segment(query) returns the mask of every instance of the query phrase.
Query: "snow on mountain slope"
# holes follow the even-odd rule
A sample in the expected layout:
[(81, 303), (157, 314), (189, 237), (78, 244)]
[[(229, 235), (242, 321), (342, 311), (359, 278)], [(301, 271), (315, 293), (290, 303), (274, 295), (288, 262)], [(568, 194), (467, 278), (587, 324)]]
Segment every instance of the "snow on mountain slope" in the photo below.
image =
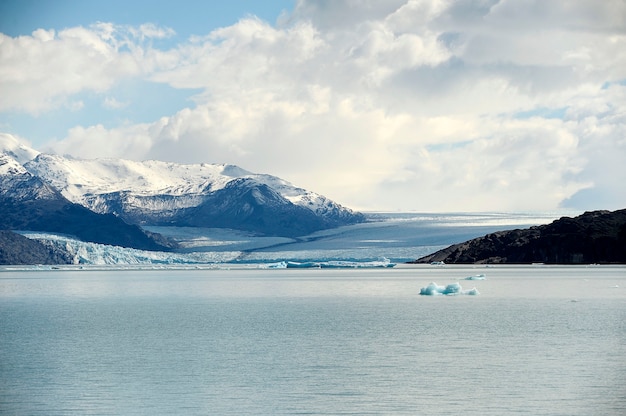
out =
[(23, 144), (16, 138), (10, 134), (0, 133), (0, 153), (4, 153), (14, 159), (20, 164), (23, 164), (35, 158), (40, 152), (37, 151)]
[[(222, 189), (232, 180), (244, 178), (251, 179), (258, 183), (269, 186), (295, 205), (301, 206), (321, 215), (326, 213), (345, 209), (319, 194), (299, 188), (284, 180), (274, 176), (265, 174), (255, 174), (233, 165), (221, 164), (179, 164), (152, 160), (140, 162), (118, 159), (99, 159), (89, 160), (75, 159), (46, 154), (41, 154), (24, 165), (29, 172), (40, 177), (49, 183), (71, 201), (85, 205), (101, 213), (101, 205), (105, 203), (106, 195), (121, 193), (130, 205), (137, 206), (152, 210), (184, 208), (201, 204), (199, 196)], [(161, 197), (158, 202), (150, 198), (156, 196)]]
[(12, 157), (7, 154), (0, 154), (0, 175), (13, 175), (28, 174), (27, 170), (16, 160)]
[[(54, 155), (42, 154), (26, 164), (27, 169), (32, 173), (45, 179), (64, 194), (68, 199), (79, 202), (84, 195), (130, 191), (138, 195), (181, 195), (219, 189), (223, 187), (232, 177), (225, 165), (200, 164), (196, 165), (185, 165), (156, 161), (137, 162), (119, 159), (96, 159), (92, 160), (72, 159)], [(243, 170), (241, 174), (249, 174)]]
[(214, 227), (232, 228), (269, 235), (295, 236), (333, 227), (365, 221), (364, 215), (352, 211), (314, 192), (299, 188), (284, 180), (271, 175), (253, 173), (233, 165), (219, 164), (181, 164), (152, 160), (142, 162), (119, 159), (100, 159), (86, 160), (41, 153), (29, 148), (10, 135), (0, 135), (0, 154), (7, 156), (0, 169), (16, 172), (24, 167), (28, 173), (37, 178), (69, 200), (100, 214), (114, 214), (130, 224)]
[(27, 171), (15, 158), (6, 153), (0, 153), (0, 199), (8, 198), (12, 201), (41, 200), (48, 199), (56, 199), (60, 197), (58, 192)]

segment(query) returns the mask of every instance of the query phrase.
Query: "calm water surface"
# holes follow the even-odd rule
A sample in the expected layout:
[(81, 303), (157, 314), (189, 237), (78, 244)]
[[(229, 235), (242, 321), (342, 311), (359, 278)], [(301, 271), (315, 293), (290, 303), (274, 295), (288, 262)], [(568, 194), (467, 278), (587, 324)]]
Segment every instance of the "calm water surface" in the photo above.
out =
[[(376, 415), (626, 415), (626, 267), (509, 267), (475, 268), (425, 267), (373, 270), (316, 270), (0, 271), (0, 415), (124, 414), (243, 415), (339, 414)], [(442, 285), (458, 281), (467, 289), (477, 286), (480, 296), (418, 296), (419, 289), (432, 281)], [(468, 282), (460, 278), (484, 272), (487, 280)]]

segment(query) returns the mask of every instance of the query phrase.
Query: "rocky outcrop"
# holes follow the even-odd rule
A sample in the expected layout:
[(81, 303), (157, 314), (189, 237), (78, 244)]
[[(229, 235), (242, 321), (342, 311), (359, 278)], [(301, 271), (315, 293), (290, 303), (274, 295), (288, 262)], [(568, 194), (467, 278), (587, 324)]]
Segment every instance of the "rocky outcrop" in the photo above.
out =
[(47, 264), (51, 265), (58, 264), (72, 264), (72, 257), (66, 252), (60, 251), (41, 243), (10, 231), (0, 231), (0, 264), (19, 265), (26, 265)]
[(626, 209), (612, 212), (608, 211), (599, 211), (587, 212), (577, 217), (563, 217), (550, 224), (523, 229), (496, 232), (452, 246), (416, 260), (412, 263), (444, 262), (450, 264), (473, 264), (477, 263), (506, 264), (524, 264), (535, 263), (558, 264), (626, 263)]

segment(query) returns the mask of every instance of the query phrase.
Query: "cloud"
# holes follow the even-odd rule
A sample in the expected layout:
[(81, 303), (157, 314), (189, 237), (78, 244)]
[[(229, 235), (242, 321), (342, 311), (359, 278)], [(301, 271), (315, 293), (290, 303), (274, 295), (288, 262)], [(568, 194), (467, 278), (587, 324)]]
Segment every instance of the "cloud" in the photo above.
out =
[(577, 101), (568, 111), (568, 123), (574, 134), (580, 137), (579, 154), (587, 161), (583, 167), (574, 177), (578, 179), (583, 179), (590, 182), (561, 203), (563, 207), (589, 210), (594, 209), (616, 209), (626, 205), (623, 189), (623, 185), (626, 181), (626, 169), (622, 168), (626, 157), (626, 101), (626, 88), (621, 84), (608, 86), (602, 90), (602, 95)]
[(115, 98), (113, 97), (105, 97), (105, 98), (102, 104), (104, 108), (110, 109), (112, 110), (121, 109), (128, 106), (130, 104), (127, 102), (121, 102)]
[(4, 92), (0, 96), (0, 111), (16, 110), (36, 115), (65, 105), (72, 96), (85, 91), (100, 93), (106, 92), (120, 80), (148, 73), (161, 62), (158, 53), (147, 51), (142, 47), (141, 41), (150, 38), (167, 36), (170, 31), (150, 25), (145, 25), (137, 28), (117, 26), (107, 23), (98, 23), (88, 27), (72, 27), (60, 31), (39, 29), (33, 32), (31, 36), (21, 36), (13, 38), (0, 33), (0, 89)]
[(51, 151), (56, 153), (90, 159), (101, 158), (122, 158), (134, 160), (142, 160), (153, 144), (153, 139), (150, 135), (151, 131), (150, 125), (136, 124), (107, 130), (102, 124), (86, 127), (78, 126), (70, 129), (66, 138), (60, 141), (49, 142), (43, 151)]
[[(299, 0), (293, 12), (275, 25), (250, 17), (163, 51), (144, 41), (142, 36), (171, 36), (171, 32), (150, 26), (123, 30), (113, 25), (69, 29), (58, 33), (42, 31), (25, 38), (1, 38), (0, 51), (23, 42), (26, 48), (9, 53), (16, 68), (27, 68), (22, 77), (0, 76), (4, 86), (13, 88), (14, 99), (0, 102), (0, 109), (17, 108), (40, 112), (84, 89), (106, 94), (119, 79), (138, 77), (180, 89), (194, 89), (194, 105), (148, 123), (73, 127), (66, 138), (50, 145), (57, 151), (83, 157), (116, 156), (139, 159), (153, 158), (181, 162), (221, 162), (238, 164), (249, 170), (274, 174), (359, 209), (475, 210), (522, 210), (585, 206), (585, 195), (606, 195), (607, 209), (626, 206), (623, 191), (624, 130), (626, 107), (626, 31), (622, 1), (531, 1), (361, 0), (319, 1)], [(33, 56), (48, 55), (59, 72), (48, 79), (27, 64), (30, 50)]]

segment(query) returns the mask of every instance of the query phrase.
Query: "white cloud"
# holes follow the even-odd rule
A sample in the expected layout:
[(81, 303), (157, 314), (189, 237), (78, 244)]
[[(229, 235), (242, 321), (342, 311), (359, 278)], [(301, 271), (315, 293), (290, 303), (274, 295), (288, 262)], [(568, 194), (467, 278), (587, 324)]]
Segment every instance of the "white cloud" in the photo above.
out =
[(107, 95), (101, 105), (105, 108), (113, 110), (121, 109), (126, 107), (130, 104), (127, 102), (122, 102), (118, 100), (114, 97), (108, 97)]
[(138, 30), (133, 28), (129, 28), (129, 32), (133, 34), (137, 38), (142, 40), (149, 39), (163, 39), (172, 37), (175, 33), (174, 29), (160, 27), (156, 25), (150, 23), (146, 23), (139, 26)]
[(626, 157), (626, 87), (622, 85), (612, 85), (602, 90), (601, 95), (579, 100), (573, 103), (568, 112), (568, 126), (576, 136), (580, 137), (579, 154), (586, 162), (581, 171), (576, 174), (575, 178), (590, 181), (589, 186), (582, 189), (563, 202), (565, 207), (581, 207), (585, 209), (614, 209), (626, 206), (624, 187), (626, 180), (626, 171), (624, 164)]
[[(585, 207), (585, 188), (606, 196), (607, 208), (624, 207), (626, 198), (620, 187), (625, 180), (623, 172), (626, 101), (626, 27), (623, 1), (543, 1), (351, 0), (325, 1), (299, 0), (293, 13), (275, 26), (251, 17), (164, 51), (142, 42), (142, 36), (156, 38), (171, 36), (173, 32), (148, 25), (123, 31), (107, 23), (87, 29), (75, 28), (56, 33), (40, 31), (27, 38), (1, 38), (0, 51), (10, 59), (0, 65), (0, 86), (12, 89), (12, 99), (0, 98), (0, 110), (14, 108), (40, 112), (84, 89), (105, 94), (119, 79), (137, 76), (179, 88), (202, 89), (194, 97), (196, 105), (149, 123), (71, 128), (66, 139), (52, 144), (57, 151), (85, 157), (116, 156), (139, 159), (154, 158), (183, 162), (222, 162), (238, 164), (249, 170), (274, 174), (359, 209), (490, 210), (554, 209), (563, 203), (572, 207)], [(46, 54), (56, 72), (47, 77), (28, 57), (42, 63)], [(565, 114), (562, 118), (540, 117), (544, 113)], [(122, 104), (108, 97), (110, 107)]]
[(78, 126), (70, 129), (66, 138), (61, 141), (48, 143), (49, 148), (57, 153), (70, 155), (85, 158), (122, 158), (134, 160), (142, 160), (153, 144), (153, 139), (150, 135), (150, 125), (138, 124), (111, 129), (106, 129), (103, 125), (99, 124), (85, 128)]
[(13, 38), (0, 33), (0, 88), (3, 92), (0, 96), (0, 111), (14, 110), (37, 114), (63, 106), (73, 95), (86, 91), (101, 93), (106, 92), (120, 80), (148, 73), (160, 64), (165, 63), (160, 53), (144, 50), (141, 41), (148, 38), (168, 36), (168, 30), (151, 25), (145, 25), (137, 29), (119, 26), (108, 23), (97, 23), (87, 28), (83, 27), (67, 28), (59, 31), (38, 29), (30, 35)]

